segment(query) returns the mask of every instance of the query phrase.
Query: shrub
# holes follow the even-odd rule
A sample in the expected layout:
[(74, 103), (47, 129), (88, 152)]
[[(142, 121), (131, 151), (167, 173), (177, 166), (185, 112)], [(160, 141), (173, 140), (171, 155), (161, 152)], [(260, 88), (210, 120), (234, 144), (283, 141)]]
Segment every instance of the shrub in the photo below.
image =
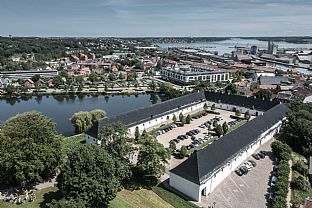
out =
[(273, 153), (278, 159), (283, 160), (288, 160), (290, 159), (292, 150), (291, 149), (288, 145), (282, 142), (277, 140), (278, 141), (274, 141), (271, 145)]
[(181, 149), (180, 150), (180, 154), (181, 158), (184, 158), (187, 154), (187, 149), (185, 145), (182, 145)]
[(294, 165), (293, 163), (292, 169), (300, 173), (300, 174), (305, 176), (307, 171), (307, 170), (303, 161), (297, 161)]
[(301, 190), (303, 191), (307, 189), (308, 184), (304, 177), (300, 175), (301, 176), (299, 176), (295, 179), (292, 181), (291, 186), (294, 189)]

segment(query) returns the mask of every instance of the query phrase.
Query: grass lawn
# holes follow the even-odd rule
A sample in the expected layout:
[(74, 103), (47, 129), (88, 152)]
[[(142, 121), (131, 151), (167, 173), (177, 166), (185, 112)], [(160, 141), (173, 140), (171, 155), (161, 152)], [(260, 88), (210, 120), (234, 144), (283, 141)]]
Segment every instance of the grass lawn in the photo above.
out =
[(36, 200), (33, 202), (32, 203), (28, 202), (24, 204), (20, 205), (9, 203), (2, 201), (0, 201), (0, 207), (3, 208), (39, 208), (41, 203), (46, 204), (44, 203), (48, 203), (53, 199), (58, 197), (55, 196), (59, 195), (58, 193), (58, 189), (55, 187), (50, 187), (48, 188), (42, 189), (35, 192), (36, 196)]
[(172, 206), (164, 200), (151, 190), (143, 189), (139, 189), (141, 190), (136, 190), (132, 191), (128, 190), (123, 190), (118, 193), (116, 199), (112, 200), (109, 207), (112, 208), (148, 208), (170, 208), (174, 207)]
[(191, 204), (193, 203), (187, 201), (175, 194), (159, 186), (157, 186), (152, 188), (153, 191), (164, 200), (173, 206), (173, 207), (178, 208), (197, 208), (199, 207), (194, 204)]

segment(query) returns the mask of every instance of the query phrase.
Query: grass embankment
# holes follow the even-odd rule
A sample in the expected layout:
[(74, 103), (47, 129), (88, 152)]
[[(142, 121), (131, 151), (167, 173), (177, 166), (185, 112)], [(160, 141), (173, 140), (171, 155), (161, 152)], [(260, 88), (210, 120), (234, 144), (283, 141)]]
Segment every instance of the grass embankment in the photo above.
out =
[(164, 208), (172, 208), (173, 206), (168, 203), (151, 190), (143, 189), (139, 189), (141, 190), (132, 190), (134, 191), (127, 190), (123, 190), (118, 193), (116, 199), (112, 200), (109, 207), (112, 208), (143, 208), (147, 207), (154, 208), (152, 207), (159, 208), (157, 207)]
[[(293, 206), (297, 206), (304, 203), (305, 199), (308, 197), (312, 197), (312, 190), (311, 185), (308, 185), (305, 190), (292, 189), (291, 192), (291, 204), (292, 202)], [(305, 157), (294, 152), (292, 154), (292, 158), (293, 164), (294, 164), (301, 161), (305, 164), (305, 170), (307, 174), (308, 166), (308, 162), (306, 158)], [(293, 170), (292, 175), (292, 181), (293, 181), (300, 176), (302, 176), (308, 180), (306, 177), (297, 171), (295, 170)]]

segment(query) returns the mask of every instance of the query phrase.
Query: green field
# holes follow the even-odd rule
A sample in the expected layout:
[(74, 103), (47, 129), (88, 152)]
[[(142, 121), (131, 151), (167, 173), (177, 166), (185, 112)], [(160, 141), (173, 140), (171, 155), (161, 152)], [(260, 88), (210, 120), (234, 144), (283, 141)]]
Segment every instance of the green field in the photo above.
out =
[(170, 204), (165, 201), (155, 193), (151, 190), (143, 189), (139, 189), (141, 190), (136, 190), (132, 191), (128, 190), (123, 190), (118, 193), (116, 198), (112, 201), (109, 207), (112, 208), (164, 208), (174, 208)]

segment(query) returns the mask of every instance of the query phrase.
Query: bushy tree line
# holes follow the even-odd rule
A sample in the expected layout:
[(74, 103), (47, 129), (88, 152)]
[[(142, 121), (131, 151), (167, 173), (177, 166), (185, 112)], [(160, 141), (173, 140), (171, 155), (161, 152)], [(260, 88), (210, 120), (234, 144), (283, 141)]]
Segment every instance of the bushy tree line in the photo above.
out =
[(288, 192), (289, 182), (289, 176), (290, 170), (288, 162), (291, 157), (291, 153), (292, 151), (290, 147), (286, 144), (278, 140), (274, 141), (271, 145), (274, 156), (278, 158), (280, 161), (278, 165), (278, 180), (276, 186), (275, 197), (273, 202), (273, 206), (274, 208), (278, 208), (287, 207), (287, 200), (286, 200)]

